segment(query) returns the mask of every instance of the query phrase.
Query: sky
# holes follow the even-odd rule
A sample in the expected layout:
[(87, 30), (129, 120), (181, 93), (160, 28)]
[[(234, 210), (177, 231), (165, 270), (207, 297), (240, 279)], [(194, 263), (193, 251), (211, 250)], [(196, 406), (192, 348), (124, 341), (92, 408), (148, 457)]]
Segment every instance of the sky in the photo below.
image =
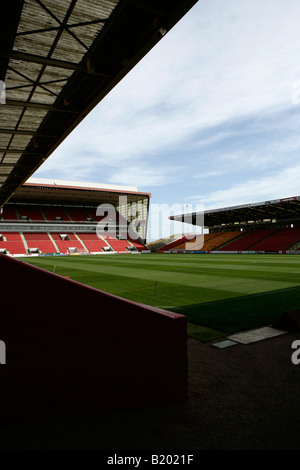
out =
[[(65, 140), (32, 177), (137, 186), (140, 191), (151, 193), (151, 206), (165, 205), (177, 207), (207, 210), (300, 195), (300, 39), (299, 28), (300, 0), (200, 0), (98, 105)], [(153, 229), (156, 222), (152, 219), (152, 237), (150, 216), (149, 240), (165, 235), (166, 228)], [(166, 229), (177, 233), (182, 224), (173, 226)]]

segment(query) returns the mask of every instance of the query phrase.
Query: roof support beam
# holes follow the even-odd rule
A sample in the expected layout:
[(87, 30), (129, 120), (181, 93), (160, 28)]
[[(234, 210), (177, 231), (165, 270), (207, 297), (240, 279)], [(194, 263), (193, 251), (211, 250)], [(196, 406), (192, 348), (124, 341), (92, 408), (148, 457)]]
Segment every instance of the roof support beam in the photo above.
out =
[(86, 68), (78, 64), (53, 58), (45, 57), (33, 54), (26, 53), (18, 51), (12, 51), (9, 53), (5, 51), (0, 49), (0, 57), (3, 57), (18, 60), (40, 64), (42, 65), (55, 67), (60, 68), (67, 70), (77, 71), (82, 73), (105, 77), (111, 77), (111, 75), (106, 73), (97, 72), (88, 67)]
[(18, 165), (16, 165), (9, 163), (1, 163), (0, 165), (0, 169), (4, 167), (9, 167), (14, 168)]
[(18, 107), (25, 108), (29, 108), (52, 111), (70, 113), (77, 114), (80, 112), (79, 111), (72, 109), (65, 107), (67, 108), (59, 108), (52, 105), (50, 105), (46, 103), (28, 102), (19, 100), (6, 100), (6, 106)]
[[(37, 156), (40, 155), (40, 152), (36, 152), (28, 151), (21, 149), (14, 149), (10, 148), (8, 149), (0, 149), (0, 153), (15, 153), (25, 155), (33, 155)], [(1, 162), (0, 167), (2, 164)]]
[[(16, 35), (17, 37), (22, 36), (47, 32), (55, 31), (59, 29), (61, 27), (59, 26), (55, 27), (52, 27), (39, 29), (35, 30), (18, 32)], [(85, 22), (76, 23), (72, 24), (68, 24), (68, 29), (73, 28), (85, 26), (88, 26), (101, 23), (104, 23), (108, 20), (104, 19), (96, 19), (98, 20), (94, 20)]]
[(89, 48), (71, 31), (69, 31), (67, 23), (70, 16), (78, 0), (74, 0), (69, 8), (66, 16), (62, 22), (58, 19), (54, 13), (45, 5), (43, 3), (41, 0), (34, 0), (59, 24), (58, 31), (62, 32), (64, 30), (68, 32), (82, 47), (88, 51)]
[(55, 134), (50, 132), (49, 133), (45, 132), (40, 132), (31, 130), (15, 129), (10, 129), (0, 128), (0, 134), (9, 134), (9, 135), (13, 134), (20, 135), (27, 135), (41, 137), (59, 137)]
[[(20, 76), (30, 83), (26, 84), (24, 84), (14, 87), (8, 87), (5, 89), (9, 90), (18, 89), (23, 89), (29, 87), (35, 86), (36, 85), (35, 81), (31, 79), (22, 73), (12, 67), (9, 67), (10, 71), (11, 70), (16, 74)], [(37, 85), (48, 93), (57, 97), (58, 95), (48, 88), (45, 87), (44, 84), (40, 83)], [(67, 79), (63, 80), (66, 81), (67, 81)]]
[(36, 63), (43, 65), (66, 69), (71, 70), (79, 70), (82, 68), (78, 64), (70, 62), (57, 59), (40, 56), (33, 54), (26, 53), (18, 51), (12, 51), (8, 53), (0, 49), (0, 57), (8, 57), (11, 59), (19, 60)]

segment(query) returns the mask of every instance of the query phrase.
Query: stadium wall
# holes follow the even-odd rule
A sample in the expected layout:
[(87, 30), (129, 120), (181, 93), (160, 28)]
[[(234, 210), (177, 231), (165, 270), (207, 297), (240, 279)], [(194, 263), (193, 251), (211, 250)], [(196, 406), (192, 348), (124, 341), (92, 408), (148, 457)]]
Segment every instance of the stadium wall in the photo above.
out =
[(0, 415), (52, 415), (84, 411), (99, 411), (117, 408), (151, 407), (185, 400), (187, 396), (187, 348), (186, 317), (159, 309), (128, 301), (4, 255), (0, 255), (1, 292), (0, 339), (6, 346), (7, 362), (0, 369)]

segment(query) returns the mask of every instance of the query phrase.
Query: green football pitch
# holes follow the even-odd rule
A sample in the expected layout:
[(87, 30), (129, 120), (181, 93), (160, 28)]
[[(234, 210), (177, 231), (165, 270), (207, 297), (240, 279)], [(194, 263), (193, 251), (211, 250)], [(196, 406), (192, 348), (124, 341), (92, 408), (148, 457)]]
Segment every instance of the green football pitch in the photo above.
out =
[(61, 256), (37, 257), (22, 260), (55, 273), (124, 298), (185, 315), (188, 321), (188, 335), (206, 341), (244, 330), (271, 325), (286, 311), (300, 308), (300, 256), (295, 255), (205, 254), (154, 254), (132, 255)]

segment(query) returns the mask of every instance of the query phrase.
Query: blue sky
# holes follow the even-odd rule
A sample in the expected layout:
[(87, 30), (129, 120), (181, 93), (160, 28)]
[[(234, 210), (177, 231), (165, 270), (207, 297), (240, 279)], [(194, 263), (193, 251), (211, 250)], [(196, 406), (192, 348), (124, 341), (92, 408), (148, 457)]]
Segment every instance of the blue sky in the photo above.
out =
[(150, 192), (152, 204), (202, 204), (205, 210), (300, 195), (300, 39), (299, 28), (300, 0), (200, 0), (188, 13), (142, 60), (86, 118), (36, 172), (34, 177), (138, 186), (140, 191)]

